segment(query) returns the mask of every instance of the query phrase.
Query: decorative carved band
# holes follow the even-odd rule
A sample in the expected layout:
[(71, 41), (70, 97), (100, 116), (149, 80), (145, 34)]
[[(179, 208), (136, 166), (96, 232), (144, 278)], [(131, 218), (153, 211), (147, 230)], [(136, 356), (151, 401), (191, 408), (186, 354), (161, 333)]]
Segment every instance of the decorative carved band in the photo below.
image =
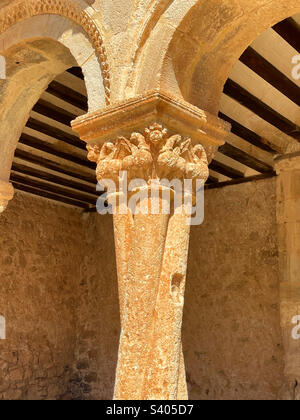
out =
[(69, 0), (21, 0), (23, 1), (16, 2), (0, 9), (0, 34), (4, 33), (9, 28), (24, 19), (39, 15), (48, 14), (55, 14), (60, 15), (69, 19), (80, 25), (88, 35), (94, 47), (100, 62), (103, 77), (106, 96), (106, 102), (108, 106), (110, 103), (110, 75), (106, 52), (100, 32), (92, 18), (77, 4), (73, 1)]
[(209, 174), (208, 165), (209, 151), (205, 151), (204, 147), (201, 144), (193, 145), (190, 138), (184, 139), (179, 135), (168, 136), (168, 131), (159, 124), (155, 123), (144, 131), (143, 135), (139, 133), (133, 133), (129, 140), (123, 137), (119, 137), (114, 143), (108, 141), (102, 145), (87, 145), (89, 160), (93, 161), (97, 163), (97, 176), (98, 180), (105, 179), (113, 179), (116, 183), (120, 171), (128, 171), (128, 180), (136, 178), (141, 178), (149, 181), (152, 179), (166, 179), (170, 180), (177, 179), (193, 179), (191, 180), (201, 179), (206, 180)]

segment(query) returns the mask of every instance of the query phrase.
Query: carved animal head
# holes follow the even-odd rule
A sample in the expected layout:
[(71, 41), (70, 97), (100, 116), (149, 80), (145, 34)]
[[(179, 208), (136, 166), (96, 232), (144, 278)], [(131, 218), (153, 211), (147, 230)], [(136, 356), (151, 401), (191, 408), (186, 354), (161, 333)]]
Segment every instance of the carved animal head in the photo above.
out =
[(147, 141), (156, 146), (157, 145), (161, 144), (162, 141), (166, 138), (167, 134), (168, 133), (166, 129), (163, 129), (162, 125), (156, 123), (154, 124), (145, 130), (145, 133)]
[(206, 151), (202, 145), (198, 144), (193, 149), (193, 159), (195, 163), (203, 163), (206, 165), (208, 164), (207, 159)]
[(147, 143), (145, 138), (142, 134), (138, 133), (133, 133), (130, 138), (131, 143), (139, 149), (150, 151), (150, 147)]
[(100, 146), (96, 145), (89, 144), (87, 145), (88, 155), (88, 159), (93, 162), (98, 162), (100, 155), (100, 150), (101, 150)]
[(115, 148), (114, 144), (110, 142), (106, 142), (102, 147), (100, 155), (100, 160), (108, 159), (112, 159), (113, 155), (115, 152)]

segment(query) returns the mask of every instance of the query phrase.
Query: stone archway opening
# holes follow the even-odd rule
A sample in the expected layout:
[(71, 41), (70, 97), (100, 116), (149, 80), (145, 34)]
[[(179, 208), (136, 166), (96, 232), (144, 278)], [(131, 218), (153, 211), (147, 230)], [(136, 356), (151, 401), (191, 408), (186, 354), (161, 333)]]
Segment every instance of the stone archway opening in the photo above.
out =
[(12, 156), (21, 133), (28, 119), (31, 110), (49, 84), (58, 74), (62, 73), (68, 68), (76, 65), (76, 62), (67, 49), (57, 42), (50, 40), (40, 39), (36, 39), (19, 44), (6, 50), (3, 55), (6, 61), (6, 79), (1, 82), (1, 130), (2, 134), (1, 151), (2, 161), (0, 177), (4, 180), (10, 170)]
[[(277, 23), (262, 33), (246, 48), (230, 70), (222, 92), (219, 104), (219, 117), (231, 125), (231, 132), (225, 145), (220, 148), (218, 156), (219, 163), (240, 171), (247, 177), (275, 174), (274, 169), (274, 158), (284, 154), (296, 152), (300, 149), (299, 141), (300, 125), (299, 101), (300, 89), (299, 81), (295, 75), (296, 60), (299, 55), (299, 13)], [(221, 175), (226, 176), (226, 167)], [(213, 164), (211, 170), (216, 169)], [(222, 181), (229, 181), (227, 177)]]
[[(1, 89), (0, 98), (1, 110), (0, 114), (1, 130), (0, 152), (2, 159), (0, 171), (1, 191), (5, 202), (5, 194), (12, 196), (8, 183), (13, 156), (21, 134), (31, 110), (53, 79), (66, 70), (75, 66), (80, 66), (84, 75), (84, 79), (88, 98), (88, 109), (91, 111), (105, 105), (107, 98), (107, 91), (104, 85), (103, 72), (108, 70), (103, 70), (98, 53), (95, 49), (94, 44), (82, 27), (63, 16), (42, 14), (25, 19), (12, 26), (0, 35), (1, 54), (6, 62), (6, 78), (1, 80)], [(5, 182), (7, 186), (7, 191), (5, 191)]]

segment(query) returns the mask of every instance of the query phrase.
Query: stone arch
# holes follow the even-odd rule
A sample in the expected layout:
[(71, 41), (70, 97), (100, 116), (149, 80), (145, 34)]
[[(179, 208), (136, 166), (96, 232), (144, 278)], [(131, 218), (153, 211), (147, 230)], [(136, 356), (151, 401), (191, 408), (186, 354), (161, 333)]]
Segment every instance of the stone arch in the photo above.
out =
[[(142, 3), (136, 10), (134, 16), (138, 16), (143, 13), (143, 18), (137, 27), (134, 26), (134, 30), (129, 30), (133, 41), (131, 46), (129, 46), (128, 51), (128, 62), (132, 64), (129, 67), (127, 83), (127, 92), (131, 90), (135, 82), (135, 69), (142, 53), (143, 52), (143, 48), (160, 18), (172, 3), (174, 0), (154, 0), (153, 2), (149, 2), (148, 7), (145, 13), (140, 11), (144, 9)], [(119, 89), (119, 95), (121, 98), (126, 97), (126, 93), (124, 93), (124, 89)], [(115, 90), (116, 88), (115, 84), (114, 86)]]
[(27, 0), (23, 1), (15, 1), (0, 9), (0, 52), (6, 61), (6, 79), (0, 81), (0, 154), (1, 158), (0, 173), (0, 208), (4, 208), (12, 193), (9, 183), (10, 171), (15, 149), (24, 126), (32, 108), (48, 85), (57, 75), (74, 66), (81, 66), (84, 75), (88, 96), (89, 110), (93, 111), (110, 103), (110, 95), (109, 70), (104, 46), (99, 30), (94, 22), (76, 2), (68, 0)]
[(155, 3), (150, 9), (139, 29), (135, 34), (135, 43), (136, 47), (132, 53), (131, 61), (132, 65), (131, 72), (128, 78), (125, 95), (127, 97), (133, 97), (137, 94), (158, 88), (160, 83), (161, 70), (166, 59), (167, 52), (176, 31), (176, 29), (194, 4), (197, 3), (197, 0), (190, 0), (186, 2), (179, 0), (164, 0), (160, 6)]
[[(68, 0), (15, 0), (10, 5), (0, 9), (0, 35), (19, 22), (31, 17), (50, 14), (55, 15), (62, 16), (72, 21), (80, 26), (86, 33), (93, 46), (98, 57), (103, 77), (103, 82), (105, 89), (106, 104), (110, 104), (110, 74), (108, 61), (106, 51), (101, 34), (96, 24), (86, 11), (82, 9), (80, 5), (74, 1)], [(82, 6), (84, 4), (81, 0)]]
[(292, 0), (252, 1), (213, 0), (209, 2), (202, 0), (192, 0), (185, 3), (175, 0), (160, 18), (139, 54), (139, 59), (136, 65), (134, 80), (131, 80), (131, 95), (155, 88), (159, 88), (173, 93), (191, 103), (214, 114), (217, 114), (223, 87), (231, 70), (243, 52), (255, 39), (269, 28), (284, 19), (300, 12), (300, 2)]

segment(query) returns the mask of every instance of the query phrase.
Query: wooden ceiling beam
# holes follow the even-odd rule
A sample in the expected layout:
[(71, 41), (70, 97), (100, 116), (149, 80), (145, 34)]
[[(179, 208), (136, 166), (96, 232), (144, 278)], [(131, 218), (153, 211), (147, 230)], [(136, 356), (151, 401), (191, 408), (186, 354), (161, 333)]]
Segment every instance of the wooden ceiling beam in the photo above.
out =
[(215, 177), (211, 175), (210, 175), (206, 183), (208, 184), (217, 183), (220, 181)]
[(19, 143), (27, 146), (61, 158), (77, 164), (84, 167), (89, 168), (95, 170), (95, 164), (71, 154), (63, 152), (52, 146), (52, 144), (39, 139), (30, 135), (23, 133), (19, 139)]
[(67, 179), (53, 174), (51, 173), (40, 170), (17, 163), (14, 162), (12, 166), (12, 171), (15, 172), (32, 177), (59, 185), (61, 185), (83, 192), (99, 197), (100, 193), (97, 193), (96, 186), (91, 186), (72, 180)]
[(278, 90), (296, 104), (300, 107), (300, 88), (293, 82), (276, 68), (257, 52), (253, 48), (249, 47), (245, 51), (240, 58), (240, 61), (271, 85)]
[(25, 161), (42, 167), (56, 172), (61, 173), (70, 177), (84, 181), (95, 185), (97, 184), (96, 177), (76, 172), (72, 170), (67, 169), (66, 166), (61, 164), (39, 156), (34, 155), (33, 153), (22, 150), (17, 148), (15, 152), (15, 158), (17, 158)]
[(29, 186), (29, 185), (22, 184), (12, 181), (13, 185), (15, 189), (21, 191), (29, 193), (37, 196), (42, 197), (58, 202), (62, 202), (71, 206), (82, 208), (86, 210), (88, 210), (90, 206), (88, 204), (78, 201), (65, 197), (61, 196)]
[(52, 95), (73, 105), (74, 106), (83, 110), (83, 112), (87, 112), (88, 110), (88, 104), (87, 97), (60, 83), (54, 80), (55, 81), (51, 82), (46, 91), (47, 92)]
[(288, 18), (284, 20), (273, 26), (273, 30), (274, 30), (287, 42), (297, 51), (300, 52), (300, 28), (296, 21), (292, 18)]
[(77, 115), (65, 110), (62, 108), (47, 101), (43, 99), (40, 99), (34, 106), (32, 109), (35, 112), (60, 123), (65, 125), (69, 127), (71, 126), (71, 121), (77, 118)]
[(286, 134), (300, 141), (300, 127), (296, 124), (284, 117), (280, 114), (250, 93), (245, 89), (232, 80), (228, 79), (224, 87), (224, 94), (230, 97), (245, 107), (253, 112), (261, 118), (277, 128)]
[(218, 188), (222, 188), (228, 186), (236, 185), (251, 182), (257, 181), (265, 179), (272, 178), (276, 176), (275, 172), (271, 173), (259, 175), (255, 175), (255, 176), (241, 178), (223, 182), (221, 182), (213, 184), (206, 184), (205, 186), (205, 190), (215, 189)]
[(43, 122), (31, 117), (27, 122), (26, 127), (42, 133), (73, 146), (78, 148), (78, 149), (86, 151), (86, 146), (84, 142), (79, 139), (76, 135), (69, 134), (64, 131)]
[(38, 189), (68, 198), (79, 202), (79, 201), (87, 204), (94, 205), (96, 204), (97, 199), (83, 194), (79, 192), (74, 192), (60, 186), (46, 183), (40, 180), (37, 180), (25, 177), (15, 173), (12, 173), (10, 179), (12, 183), (16, 182), (16, 183), (24, 185)]
[(258, 172), (263, 173), (268, 173), (273, 171), (273, 168), (269, 165), (263, 162), (262, 162), (246, 153), (239, 149), (227, 143), (226, 144), (222, 146), (219, 148), (219, 152), (243, 164), (248, 167), (253, 169)]
[(265, 151), (275, 154), (277, 153), (275, 149), (274, 149), (269, 145), (264, 142), (263, 138), (256, 133), (250, 130), (231, 118), (224, 114), (225, 113), (220, 112), (219, 117), (225, 121), (229, 122), (231, 125), (231, 132), (237, 136), (245, 140), (251, 144)]
[(226, 176), (229, 178), (234, 179), (243, 178), (244, 176), (245, 175), (241, 172), (215, 160), (213, 160), (210, 165), (209, 168), (215, 171), (216, 172)]
[(68, 68), (67, 72), (81, 79), (82, 80), (84, 80), (84, 76), (81, 68), (79, 67), (73, 67), (69, 69)]

